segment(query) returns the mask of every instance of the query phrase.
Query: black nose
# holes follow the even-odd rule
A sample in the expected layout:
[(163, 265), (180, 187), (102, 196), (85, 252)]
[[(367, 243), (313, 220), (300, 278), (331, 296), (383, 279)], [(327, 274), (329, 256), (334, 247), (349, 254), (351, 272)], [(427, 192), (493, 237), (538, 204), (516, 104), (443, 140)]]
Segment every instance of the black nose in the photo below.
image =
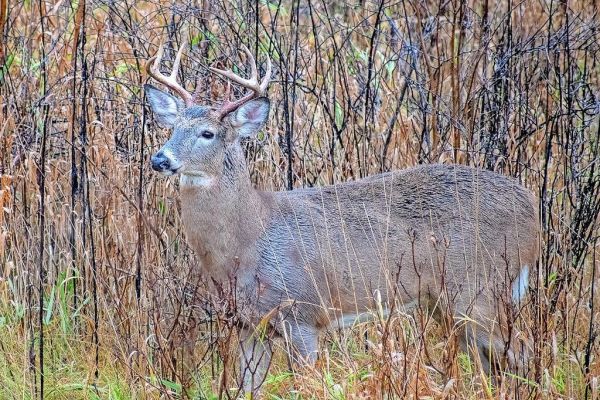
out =
[(152, 168), (156, 171), (160, 172), (171, 169), (170, 162), (168, 158), (164, 156), (162, 152), (158, 152), (158, 153), (152, 156), (151, 159)]

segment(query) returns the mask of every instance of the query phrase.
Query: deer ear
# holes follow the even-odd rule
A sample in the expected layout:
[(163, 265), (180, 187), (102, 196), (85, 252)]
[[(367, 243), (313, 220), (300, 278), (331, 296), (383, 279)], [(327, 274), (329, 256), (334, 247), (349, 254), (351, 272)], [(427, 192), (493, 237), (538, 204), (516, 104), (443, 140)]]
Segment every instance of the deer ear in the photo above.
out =
[(261, 97), (246, 103), (238, 108), (231, 117), (231, 123), (241, 138), (249, 138), (254, 137), (265, 124), (268, 118), (270, 107), (270, 101), (265, 97)]
[(144, 87), (147, 98), (153, 112), (160, 124), (171, 129), (173, 127), (177, 114), (184, 109), (184, 105), (182, 101), (175, 97), (149, 84), (145, 84)]

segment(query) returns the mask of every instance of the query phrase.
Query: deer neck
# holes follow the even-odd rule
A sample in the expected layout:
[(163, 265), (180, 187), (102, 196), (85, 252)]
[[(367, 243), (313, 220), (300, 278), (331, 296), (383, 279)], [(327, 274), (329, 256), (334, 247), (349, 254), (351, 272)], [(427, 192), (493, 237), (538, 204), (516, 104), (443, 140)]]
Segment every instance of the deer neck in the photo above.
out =
[(262, 233), (269, 217), (266, 195), (253, 189), (242, 149), (231, 148), (227, 150), (224, 171), (220, 177), (194, 176), (182, 175), (180, 179), (181, 214), (188, 241), (200, 259), (204, 272), (219, 280), (228, 279), (240, 268), (254, 267), (243, 264), (252, 264), (255, 256), (252, 252), (253, 244)]

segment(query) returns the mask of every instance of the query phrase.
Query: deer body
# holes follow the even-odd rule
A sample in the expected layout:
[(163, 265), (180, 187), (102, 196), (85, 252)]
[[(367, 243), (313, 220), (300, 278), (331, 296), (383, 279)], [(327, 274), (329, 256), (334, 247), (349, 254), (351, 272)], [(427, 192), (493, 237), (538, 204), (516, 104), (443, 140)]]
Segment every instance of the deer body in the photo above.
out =
[[(384, 307), (420, 303), (432, 307), (451, 298), (455, 314), (474, 317), (494, 334), (499, 346), (505, 344), (495, 318), (501, 308), (495, 299), (505, 287), (514, 293), (522, 269), (535, 264), (537, 257), (536, 233), (537, 228), (536, 203), (532, 194), (513, 180), (494, 173), (455, 165), (426, 165), (338, 185), (285, 192), (263, 192), (253, 189), (246, 168), (235, 171), (236, 177), (224, 175), (221, 181), (208, 186), (187, 183), (188, 178), (183, 177), (181, 188), (181, 212), (190, 243), (200, 257), (204, 272), (216, 281), (225, 282), (235, 275), (241, 295), (244, 322), (250, 328), (275, 309), (279, 310), (272, 322), (273, 329), (281, 336), (283, 319), (293, 335), (299, 332), (294, 345), (302, 357), (315, 359), (318, 333), (345, 317), (377, 310), (377, 292)], [(489, 332), (482, 340), (482, 359), (489, 364)], [(520, 300), (525, 289), (518, 289), (516, 300)]]
[(336, 322), (351, 316), (377, 309), (379, 301), (384, 308), (420, 303), (434, 309), (451, 309), (456, 321), (468, 315), (474, 324), (460, 324), (462, 345), (478, 353), (485, 369), (491, 371), (504, 353), (509, 365), (517, 364), (519, 352), (506, 337), (507, 307), (521, 301), (526, 291), (528, 270), (537, 262), (537, 203), (532, 194), (513, 180), (494, 173), (456, 165), (427, 165), (373, 176), (353, 182), (330, 186), (281, 192), (262, 192), (252, 187), (240, 138), (251, 137), (264, 125), (269, 113), (269, 101), (257, 96), (246, 96), (241, 104), (227, 103), (227, 114), (181, 101), (148, 85), (146, 91), (155, 114), (162, 123), (175, 128), (173, 136), (152, 159), (153, 168), (168, 175), (180, 174), (181, 214), (188, 240), (198, 256), (204, 273), (216, 282), (225, 282), (235, 276), (242, 323), (240, 363), (245, 389), (252, 392), (262, 383), (270, 360), (270, 346), (253, 333), (254, 327), (268, 315), (270, 332), (290, 340), (295, 360), (311, 362), (316, 359), (319, 333)]
[[(287, 300), (295, 301), (303, 322), (321, 330), (344, 314), (356, 314), (375, 309), (374, 291), (379, 291), (385, 304), (395, 288), (398, 301), (405, 304), (420, 300), (438, 297), (443, 287), (459, 294), (466, 292), (465, 300), (469, 301), (490, 282), (512, 281), (519, 275), (522, 266), (534, 265), (537, 255), (535, 242), (537, 222), (533, 195), (512, 180), (489, 172), (454, 165), (429, 165), (371, 177), (363, 180), (339, 185), (285, 192), (259, 192), (251, 187), (249, 179), (244, 191), (224, 191), (218, 182), (212, 187), (181, 185), (181, 214), (190, 243), (199, 257), (204, 273), (218, 281), (225, 282), (235, 274), (239, 284), (247, 286), (245, 292), (253, 293), (258, 315), (263, 315)], [(443, 268), (448, 274), (442, 283)]]

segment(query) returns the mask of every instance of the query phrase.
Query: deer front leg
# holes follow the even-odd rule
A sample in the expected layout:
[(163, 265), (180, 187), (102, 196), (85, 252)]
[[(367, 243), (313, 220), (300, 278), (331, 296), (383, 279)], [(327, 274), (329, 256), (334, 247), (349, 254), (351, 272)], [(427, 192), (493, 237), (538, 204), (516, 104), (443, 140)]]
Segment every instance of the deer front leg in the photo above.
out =
[(291, 320), (283, 320), (282, 322), (285, 333), (283, 336), (286, 343), (286, 348), (291, 361), (290, 364), (293, 366), (297, 365), (301, 366), (312, 365), (316, 362), (318, 354), (318, 339), (319, 333), (318, 329), (312, 326)]
[(242, 387), (245, 393), (251, 393), (255, 396), (265, 379), (271, 362), (272, 352), (271, 345), (267, 337), (262, 338), (255, 332), (251, 329), (246, 328), (242, 328), (239, 333), (240, 345), (240, 379)]

